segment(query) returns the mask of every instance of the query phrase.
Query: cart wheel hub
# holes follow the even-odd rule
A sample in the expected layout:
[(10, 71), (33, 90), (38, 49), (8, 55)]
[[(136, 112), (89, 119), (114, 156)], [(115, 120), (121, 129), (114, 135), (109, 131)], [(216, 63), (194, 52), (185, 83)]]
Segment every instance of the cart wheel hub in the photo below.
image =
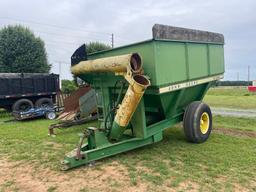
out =
[(209, 128), (209, 117), (208, 113), (204, 112), (201, 116), (200, 123), (200, 129), (202, 133), (202, 134), (206, 134)]

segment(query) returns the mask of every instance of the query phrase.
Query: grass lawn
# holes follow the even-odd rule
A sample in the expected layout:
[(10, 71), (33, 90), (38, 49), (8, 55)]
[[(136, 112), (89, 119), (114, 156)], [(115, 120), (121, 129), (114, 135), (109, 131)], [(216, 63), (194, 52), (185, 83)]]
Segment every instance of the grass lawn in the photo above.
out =
[(204, 99), (204, 102), (208, 103), (210, 106), (215, 107), (222, 107), (233, 108), (252, 109), (256, 109), (256, 94), (250, 93), (248, 92), (246, 88), (243, 88), (236, 87), (232, 88), (211, 88), (207, 93), (207, 94)]
[[(63, 159), (65, 153), (73, 149), (76, 145), (78, 141), (78, 133), (82, 131), (84, 127), (95, 125), (95, 123), (91, 123), (83, 126), (77, 126), (71, 129), (61, 130), (56, 131), (57, 137), (49, 137), (47, 127), (53, 122), (45, 119), (38, 119), (30, 121), (2, 123), (10, 117), (5, 116), (0, 119), (0, 158), (4, 163), (0, 164), (0, 191), (16, 191), (23, 190), (29, 187), (29, 180), (32, 180), (30, 184), (37, 190), (56, 191), (103, 191), (200, 191), (256, 191), (256, 138), (243, 136), (231, 136), (213, 132), (209, 140), (203, 144), (193, 144), (186, 142), (183, 132), (180, 125), (165, 131), (163, 141), (155, 144), (98, 161), (95, 166), (89, 168), (83, 167), (66, 172), (59, 171), (59, 162)], [(214, 127), (233, 128), (244, 130), (256, 131), (255, 124), (255, 120), (240, 118), (233, 118), (216, 116), (214, 119)], [(30, 176), (25, 182), (27, 185), (21, 184), (22, 178)], [(1, 183), (1, 173), (4, 174)], [(9, 168), (4, 171), (5, 166)], [(18, 176), (23, 174), (23, 177)]]
[(232, 117), (214, 116), (214, 127), (218, 128), (218, 127), (222, 128), (235, 129), (251, 131), (256, 131), (256, 119), (254, 118), (246, 118)]

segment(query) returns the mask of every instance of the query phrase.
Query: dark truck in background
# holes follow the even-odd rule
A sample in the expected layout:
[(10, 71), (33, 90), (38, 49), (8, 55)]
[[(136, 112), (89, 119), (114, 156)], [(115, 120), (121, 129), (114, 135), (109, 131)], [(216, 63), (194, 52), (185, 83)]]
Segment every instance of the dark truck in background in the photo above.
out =
[(46, 106), (53, 107), (56, 100), (56, 95), (59, 90), (59, 75), (54, 74), (36, 73), (0, 73), (0, 108), (4, 108), (9, 111), (25, 111), (30, 109), (34, 107), (42, 107)]

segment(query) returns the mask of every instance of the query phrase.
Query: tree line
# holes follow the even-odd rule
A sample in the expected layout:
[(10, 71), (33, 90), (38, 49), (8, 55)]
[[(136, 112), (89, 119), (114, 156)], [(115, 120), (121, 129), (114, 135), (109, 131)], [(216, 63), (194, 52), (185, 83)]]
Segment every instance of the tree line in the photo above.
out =
[(252, 81), (217, 81), (215, 85), (218, 86), (247, 86), (252, 85)]

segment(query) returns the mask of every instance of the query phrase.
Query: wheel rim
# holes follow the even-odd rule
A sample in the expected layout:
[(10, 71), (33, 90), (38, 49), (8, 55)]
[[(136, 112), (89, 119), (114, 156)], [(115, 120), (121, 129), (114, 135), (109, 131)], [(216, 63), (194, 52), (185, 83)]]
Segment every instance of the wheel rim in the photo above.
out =
[(48, 114), (48, 118), (51, 120), (55, 118), (55, 113), (51, 112)]
[(202, 133), (202, 134), (206, 134), (209, 128), (209, 117), (208, 113), (204, 112), (201, 116), (200, 121), (200, 129)]

